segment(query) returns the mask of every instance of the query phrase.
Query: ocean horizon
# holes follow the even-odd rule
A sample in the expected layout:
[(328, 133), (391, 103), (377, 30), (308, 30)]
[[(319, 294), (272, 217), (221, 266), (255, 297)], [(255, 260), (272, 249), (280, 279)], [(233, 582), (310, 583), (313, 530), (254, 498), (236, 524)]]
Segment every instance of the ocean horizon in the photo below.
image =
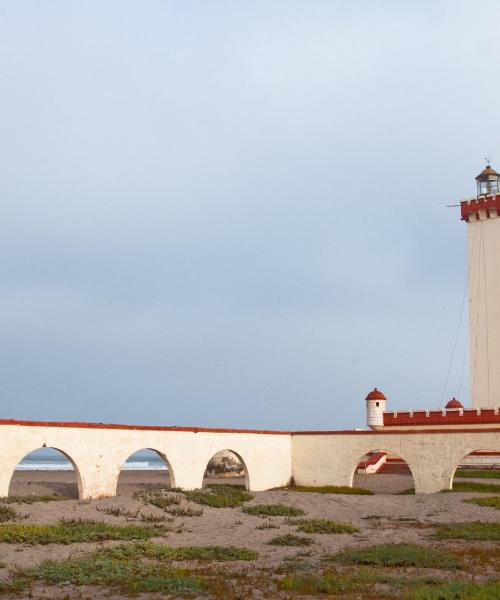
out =
[[(41, 449), (27, 455), (15, 466), (15, 471), (70, 471), (74, 470), (72, 463), (61, 453), (52, 449)], [(166, 465), (162, 458), (152, 451), (140, 451), (130, 456), (120, 469), (130, 471), (135, 470), (164, 471), (168, 470)]]

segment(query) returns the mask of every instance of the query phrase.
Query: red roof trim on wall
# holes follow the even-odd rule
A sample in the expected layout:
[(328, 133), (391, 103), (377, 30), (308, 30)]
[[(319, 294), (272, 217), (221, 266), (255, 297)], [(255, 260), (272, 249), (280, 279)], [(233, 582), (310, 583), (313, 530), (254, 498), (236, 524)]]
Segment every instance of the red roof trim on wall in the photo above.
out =
[(487, 215), (489, 219), (489, 209), (496, 208), (499, 215), (500, 215), (500, 197), (499, 195), (482, 197), (478, 199), (474, 198), (470, 200), (465, 200), (460, 203), (461, 209), (461, 219), (468, 222), (470, 214), (476, 213), (476, 218), (479, 219), (478, 211), (482, 209), (488, 210)]
[(376, 430), (351, 430), (329, 431), (300, 431), (292, 432), (292, 435), (299, 435), (303, 436), (312, 435), (371, 435), (375, 436), (392, 435), (413, 435), (449, 433), (471, 433), (500, 432), (500, 427), (484, 428), (479, 429), (475, 428), (435, 428), (423, 429), (400, 429), (384, 430), (383, 428)]
[(218, 428), (166, 426), (153, 426), (95, 423), (75, 422), (32, 421), (9, 419), (0, 419), (0, 426), (16, 426), (39, 427), (95, 429), (116, 430), (163, 431), (202, 433), (228, 433), (274, 435), (368, 435), (376, 436), (385, 435), (400, 435), (404, 434), (413, 435), (441, 433), (467, 433), (500, 432), (500, 427), (475, 429), (471, 428), (442, 428), (418, 429), (386, 430), (382, 429), (376, 430), (347, 430), (325, 431), (285, 431), (263, 430)]
[[(429, 411), (428, 416), (426, 411), (400, 412), (395, 413), (391, 412), (383, 412), (384, 426), (386, 426), (446, 425), (489, 424), (500, 424), (500, 413), (495, 414), (495, 409), (481, 409), (478, 415), (476, 409), (465, 409), (461, 411), (454, 409), (446, 411), (445, 417), (441, 411)], [(463, 413), (461, 417), (460, 412)]]
[(194, 427), (170, 426), (155, 426), (133, 425), (80, 422), (62, 422), (40, 421), (32, 421), (9, 419), (0, 419), (0, 426), (7, 425), (47, 427), (70, 428), (126, 430), (153, 431), (172, 431), (202, 433), (206, 432), (211, 433), (243, 433), (274, 435), (290, 435), (291, 431), (254, 430), (250, 429), (236, 429), (216, 428)]

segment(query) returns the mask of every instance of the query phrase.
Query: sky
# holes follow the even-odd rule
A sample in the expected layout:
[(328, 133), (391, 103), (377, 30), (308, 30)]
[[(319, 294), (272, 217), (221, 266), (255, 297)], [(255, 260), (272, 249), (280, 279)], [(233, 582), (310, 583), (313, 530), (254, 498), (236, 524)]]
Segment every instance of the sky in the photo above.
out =
[(366, 426), (364, 397), (375, 386), (385, 391), (390, 409), (435, 408), (454, 395), (469, 404), (466, 280), (466, 227), (453, 204), (475, 194), (475, 178), (489, 155), (500, 166), (498, 76), (500, 4), (492, 0), (399, 2), (393, 1), (136, 1), (0, 0), (0, 416), (4, 418), (283, 429), (334, 429)]

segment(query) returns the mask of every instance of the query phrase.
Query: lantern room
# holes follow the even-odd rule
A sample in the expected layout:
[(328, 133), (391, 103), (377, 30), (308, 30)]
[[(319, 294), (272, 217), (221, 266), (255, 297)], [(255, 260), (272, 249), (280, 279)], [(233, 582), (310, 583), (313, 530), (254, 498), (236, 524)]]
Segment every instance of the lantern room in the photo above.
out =
[(476, 177), (477, 187), (477, 196), (495, 195), (500, 193), (500, 175), (493, 169), (489, 163), (488, 163), (485, 169)]

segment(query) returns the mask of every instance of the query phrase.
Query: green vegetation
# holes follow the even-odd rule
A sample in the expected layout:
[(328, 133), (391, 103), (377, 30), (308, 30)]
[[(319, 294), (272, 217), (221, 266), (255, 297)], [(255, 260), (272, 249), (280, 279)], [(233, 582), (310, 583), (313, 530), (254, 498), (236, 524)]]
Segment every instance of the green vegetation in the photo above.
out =
[(302, 509), (289, 506), (282, 504), (260, 504), (241, 508), (243, 512), (251, 515), (266, 516), (289, 516), (294, 517), (304, 515), (305, 513)]
[(394, 591), (384, 594), (374, 586), (381, 585), (398, 590), (398, 596), (408, 600), (500, 600), (500, 582), (490, 582), (483, 584), (459, 582), (445, 582), (441, 579), (431, 578), (409, 579), (363, 569), (354, 571), (330, 571), (320, 574), (289, 574), (280, 581), (280, 589), (309, 595), (326, 594), (341, 598), (368, 598), (373, 599), (394, 598)]
[(480, 497), (464, 500), (464, 502), (476, 504), (480, 506), (486, 507), (490, 507), (500, 509), (500, 496), (483, 496), (485, 497)]
[(6, 506), (0, 505), (0, 522), (14, 521), (21, 517), (20, 516), (14, 509), (9, 506)]
[(308, 546), (314, 543), (312, 539), (303, 536), (299, 536), (289, 533), (282, 536), (278, 536), (271, 539), (268, 544), (272, 545), (281, 546)]
[(399, 590), (421, 584), (437, 584), (442, 583), (441, 579), (432, 578), (418, 579), (408, 579), (396, 577), (388, 573), (381, 573), (377, 571), (361, 568), (362, 569), (340, 571), (330, 570), (320, 574), (301, 574), (291, 573), (280, 581), (280, 588), (309, 595), (324, 594), (332, 595), (341, 598), (367, 598), (380, 600), (382, 598), (394, 598), (394, 594), (386, 595), (373, 587), (378, 584), (393, 587)]
[(164, 530), (159, 527), (140, 526), (135, 524), (115, 525), (89, 520), (61, 520), (57, 525), (11, 524), (0, 525), (0, 542), (11, 543), (45, 544), (52, 543), (68, 544), (76, 542), (90, 542), (108, 540), (121, 540), (148, 539), (162, 534)]
[(452, 492), (466, 492), (489, 493), (500, 493), (500, 484), (486, 483), (470, 482), (466, 481), (464, 482), (460, 482), (454, 481)]
[(96, 585), (118, 590), (123, 593), (133, 595), (143, 592), (156, 592), (178, 596), (199, 594), (206, 586), (205, 581), (199, 576), (191, 574), (185, 569), (176, 568), (169, 564), (175, 561), (246, 561), (255, 560), (258, 556), (257, 552), (245, 548), (213, 546), (172, 548), (164, 544), (155, 544), (146, 541), (127, 544), (99, 549), (87, 558), (44, 562), (40, 566), (18, 573), (15, 579), (8, 581), (0, 580), (0, 593), (17, 593), (29, 587), (33, 581), (42, 581), (49, 585)]
[(157, 544), (147, 541), (120, 545), (100, 550), (96, 552), (95, 556), (101, 558), (106, 558), (118, 560), (138, 560), (144, 558), (162, 562), (195, 560), (200, 561), (246, 561), (255, 560), (258, 556), (257, 552), (246, 548), (242, 548), (231, 546), (190, 546), (173, 548), (165, 544)]
[(408, 488), (398, 493), (397, 495), (415, 495), (415, 489), (413, 486), (412, 488)]
[(44, 503), (54, 501), (58, 501), (69, 500), (70, 498), (64, 496), (54, 495), (13, 495), (13, 496), (0, 497), (0, 503), (7, 504), (31, 504), (39, 502), (43, 502)]
[(388, 567), (412, 567), (427, 568), (456, 569), (461, 567), (460, 561), (448, 553), (444, 553), (435, 549), (428, 547), (410, 544), (383, 544), (365, 548), (347, 549), (337, 554), (331, 558), (336, 562), (347, 564), (374, 565)]
[(276, 529), (280, 529), (280, 525), (276, 524), (271, 521), (266, 521), (266, 522), (255, 527), (258, 530)]
[(435, 539), (456, 539), (479, 540), (500, 540), (500, 522), (482, 522), (476, 521), (443, 525), (438, 527), (434, 535)]
[(215, 508), (235, 507), (241, 505), (245, 502), (253, 499), (253, 494), (247, 492), (243, 486), (231, 485), (211, 485), (203, 490), (187, 491), (183, 492), (187, 499), (199, 504), (206, 505)]
[(200, 517), (203, 513), (203, 509), (196, 510), (188, 506), (187, 508), (177, 507), (174, 506), (168, 509), (165, 509), (165, 511), (173, 516), (180, 517)]
[(77, 586), (88, 585), (105, 586), (109, 588), (116, 588), (126, 594), (135, 594), (143, 592), (155, 592), (178, 595), (199, 593), (204, 588), (204, 581), (199, 577), (190, 575), (186, 570), (174, 568), (158, 563), (116, 559), (96, 555), (90, 558), (59, 561), (49, 561), (25, 572), (24, 576), (30, 580), (40, 580), (49, 585), (66, 584), (72, 584)]
[(344, 494), (367, 495), (373, 495), (373, 492), (365, 488), (342, 486), (330, 486), (320, 486), (316, 487), (312, 486), (294, 486), (283, 488), (283, 490), (293, 492), (313, 493), (334, 494)]
[(500, 479), (500, 470), (478, 469), (460, 469), (456, 471), (455, 476), (457, 478), (479, 478), (496, 479)]
[(318, 519), (291, 519), (287, 521), (287, 524), (292, 525), (298, 525), (298, 530), (307, 533), (315, 533), (324, 534), (329, 533), (333, 534), (350, 533), (356, 533), (360, 530), (350, 524), (324, 519), (316, 518)]
[(161, 489), (141, 491), (134, 494), (135, 498), (143, 501), (144, 504), (149, 504), (161, 509), (165, 509), (171, 506), (181, 504), (181, 497), (177, 495), (172, 495), (168, 489), (162, 488)]
[(500, 582), (491, 582), (482, 584), (474, 583), (451, 582), (436, 586), (423, 585), (413, 590), (404, 596), (405, 600), (500, 600)]
[(6, 580), (0, 579), (0, 594), (18, 594), (24, 590), (29, 586), (30, 582), (26, 579), (21, 577), (17, 577), (10, 580)]

